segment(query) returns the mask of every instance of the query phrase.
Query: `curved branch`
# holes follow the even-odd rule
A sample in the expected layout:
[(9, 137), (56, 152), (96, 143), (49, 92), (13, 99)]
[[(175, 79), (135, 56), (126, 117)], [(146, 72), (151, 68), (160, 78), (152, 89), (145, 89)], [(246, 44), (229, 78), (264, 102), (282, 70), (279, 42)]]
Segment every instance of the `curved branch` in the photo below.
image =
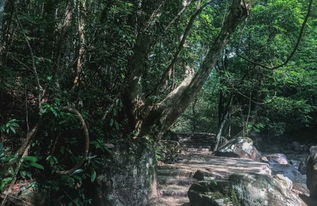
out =
[(248, 15), (249, 8), (244, 7), (240, 0), (233, 0), (228, 14), (225, 19), (224, 23), (216, 39), (212, 43), (208, 45), (209, 49), (206, 56), (200, 65), (200, 67), (195, 74), (191, 75), (183, 80), (179, 85), (179, 86), (172, 91), (160, 102), (154, 105), (149, 112), (143, 119), (139, 135), (155, 133), (156, 137), (160, 137), (177, 119), (186, 109), (192, 101), (197, 93), (200, 91), (210, 74), (212, 70), (221, 56), (222, 52), (227, 44), (230, 37), (240, 23), (243, 22)]
[(298, 48), (303, 35), (304, 31), (306, 25), (311, 12), (312, 4), (313, 0), (310, 0), (308, 7), (308, 9), (305, 17), (303, 22), (301, 26), (300, 32), (295, 45), (292, 51), (287, 58), (282, 64), (272, 67), (264, 66), (266, 65), (261, 64), (249, 59), (238, 54), (236, 55), (239, 57), (242, 59), (243, 59), (249, 63), (253, 64), (254, 65), (259, 66), (266, 69), (274, 70), (284, 66), (288, 64), (288, 63), (294, 55)]
[(77, 109), (69, 107), (63, 107), (62, 110), (65, 110), (70, 112), (76, 115), (79, 120), (84, 131), (85, 145), (85, 151), (82, 159), (70, 169), (61, 171), (56, 171), (57, 174), (65, 175), (66, 174), (70, 174), (81, 167), (84, 163), (87, 158), (89, 150), (90, 139), (89, 134), (88, 128), (84, 119), (80, 112)]

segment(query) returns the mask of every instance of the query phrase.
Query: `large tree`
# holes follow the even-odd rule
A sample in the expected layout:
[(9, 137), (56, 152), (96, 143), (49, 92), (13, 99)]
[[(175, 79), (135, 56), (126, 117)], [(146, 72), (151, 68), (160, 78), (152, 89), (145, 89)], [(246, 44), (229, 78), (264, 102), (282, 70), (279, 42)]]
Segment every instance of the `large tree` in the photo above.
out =
[[(199, 69), (194, 73), (189, 65), (185, 65), (184, 70), (188, 69), (188, 75), (176, 88), (169, 93), (160, 101), (153, 104), (149, 104), (144, 96), (142, 89), (142, 78), (147, 68), (144, 62), (148, 57), (151, 52), (151, 45), (156, 41), (158, 36), (150, 32), (152, 25), (153, 27), (161, 7), (166, 1), (156, 1), (157, 7), (152, 7), (145, 4), (151, 4), (151, 1), (146, 2), (141, 8), (152, 8), (143, 12), (147, 18), (140, 23), (136, 41), (133, 51), (133, 55), (129, 58), (128, 65), (128, 69), (129, 73), (127, 79), (127, 85), (123, 94), (124, 95), (126, 110), (131, 128), (139, 135), (143, 135), (150, 134), (160, 136), (167, 130), (186, 109), (200, 90), (207, 79), (210, 73), (221, 56), (230, 36), (238, 25), (249, 15), (249, 5), (243, 1), (237, 0), (233, 0), (231, 5), (222, 25), (219, 33), (213, 42), (209, 43), (207, 47), (207, 53), (203, 60), (199, 64)], [(210, 1), (202, 5), (198, 5), (197, 9), (190, 20), (188, 26), (185, 30), (181, 41), (175, 55), (177, 56), (182, 48), (184, 42), (193, 20), (201, 10), (208, 6)], [(166, 77), (166, 72), (163, 72), (163, 76), (158, 84), (158, 87), (163, 84)], [(169, 70), (171, 65), (166, 69)]]

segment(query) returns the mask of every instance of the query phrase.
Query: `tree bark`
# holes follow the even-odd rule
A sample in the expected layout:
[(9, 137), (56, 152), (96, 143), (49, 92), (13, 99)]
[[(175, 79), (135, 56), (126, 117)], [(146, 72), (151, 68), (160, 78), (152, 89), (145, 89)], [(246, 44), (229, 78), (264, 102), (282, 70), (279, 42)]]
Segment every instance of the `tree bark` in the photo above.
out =
[(138, 127), (137, 124), (142, 117), (141, 112), (144, 108), (145, 104), (144, 103), (144, 99), (142, 93), (142, 87), (141, 82), (145, 69), (147, 58), (150, 51), (150, 47), (155, 40), (151, 30), (155, 24), (157, 20), (156, 13), (158, 13), (162, 6), (165, 2), (165, 0), (161, 0), (156, 2), (155, 6), (150, 6), (154, 1), (148, 1), (144, 2), (140, 1), (139, 10), (137, 16), (138, 21), (136, 26), (139, 30), (136, 38), (136, 42), (133, 49), (133, 53), (128, 60), (128, 73), (126, 78), (127, 84), (123, 91), (123, 95), (122, 99), (125, 106), (125, 112), (128, 119), (129, 125), (128, 131), (131, 131)]
[(83, 73), (83, 68), (85, 61), (86, 46), (85, 37), (85, 22), (84, 17), (86, 10), (86, 2), (84, 1), (79, 1), (77, 2), (77, 6), (78, 32), (79, 46), (78, 50), (78, 54), (76, 64), (76, 75), (73, 84), (72, 90), (74, 90), (79, 84), (81, 79), (82, 71)]

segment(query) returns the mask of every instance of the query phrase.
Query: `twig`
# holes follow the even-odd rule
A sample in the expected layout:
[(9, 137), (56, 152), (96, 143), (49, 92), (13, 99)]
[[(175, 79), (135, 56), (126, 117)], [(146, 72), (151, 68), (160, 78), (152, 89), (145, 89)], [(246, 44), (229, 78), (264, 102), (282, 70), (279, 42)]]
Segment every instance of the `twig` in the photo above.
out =
[(155, 18), (156, 17), (157, 17), (159, 12), (166, 2), (166, 0), (162, 0), (162, 1), (158, 7), (153, 11), (148, 21), (146, 26), (145, 26), (144, 30), (148, 30), (152, 28), (152, 26), (154, 26), (156, 21)]
[(28, 110), (27, 95), (27, 90), (25, 87), (25, 109), (26, 115), (25, 119), (26, 121), (27, 131), (28, 133), (30, 129), (29, 122), (29, 117)]

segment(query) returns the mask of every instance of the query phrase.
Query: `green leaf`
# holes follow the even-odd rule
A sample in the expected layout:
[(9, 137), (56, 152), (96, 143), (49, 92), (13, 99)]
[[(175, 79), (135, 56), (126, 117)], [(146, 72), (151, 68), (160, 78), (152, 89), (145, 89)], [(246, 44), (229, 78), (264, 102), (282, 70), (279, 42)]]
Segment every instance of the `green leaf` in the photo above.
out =
[(51, 108), (51, 111), (54, 115), (56, 118), (58, 116), (57, 111), (53, 108)]
[(93, 170), (91, 176), (91, 182), (94, 182), (96, 178), (96, 172), (97, 171)]
[(10, 127), (10, 129), (15, 135), (16, 133), (16, 131), (14, 127)]
[(40, 164), (33, 162), (29, 165), (31, 165), (33, 167), (44, 170), (44, 166)]
[(34, 163), (38, 161), (38, 158), (34, 156), (25, 156), (24, 159), (25, 160), (29, 161)]
[(12, 181), (14, 179), (12, 177), (8, 177), (3, 179), (0, 181), (0, 191), (2, 191), (6, 185)]
[(84, 172), (83, 171), (83, 169), (79, 169), (75, 170), (72, 174), (76, 174)]

